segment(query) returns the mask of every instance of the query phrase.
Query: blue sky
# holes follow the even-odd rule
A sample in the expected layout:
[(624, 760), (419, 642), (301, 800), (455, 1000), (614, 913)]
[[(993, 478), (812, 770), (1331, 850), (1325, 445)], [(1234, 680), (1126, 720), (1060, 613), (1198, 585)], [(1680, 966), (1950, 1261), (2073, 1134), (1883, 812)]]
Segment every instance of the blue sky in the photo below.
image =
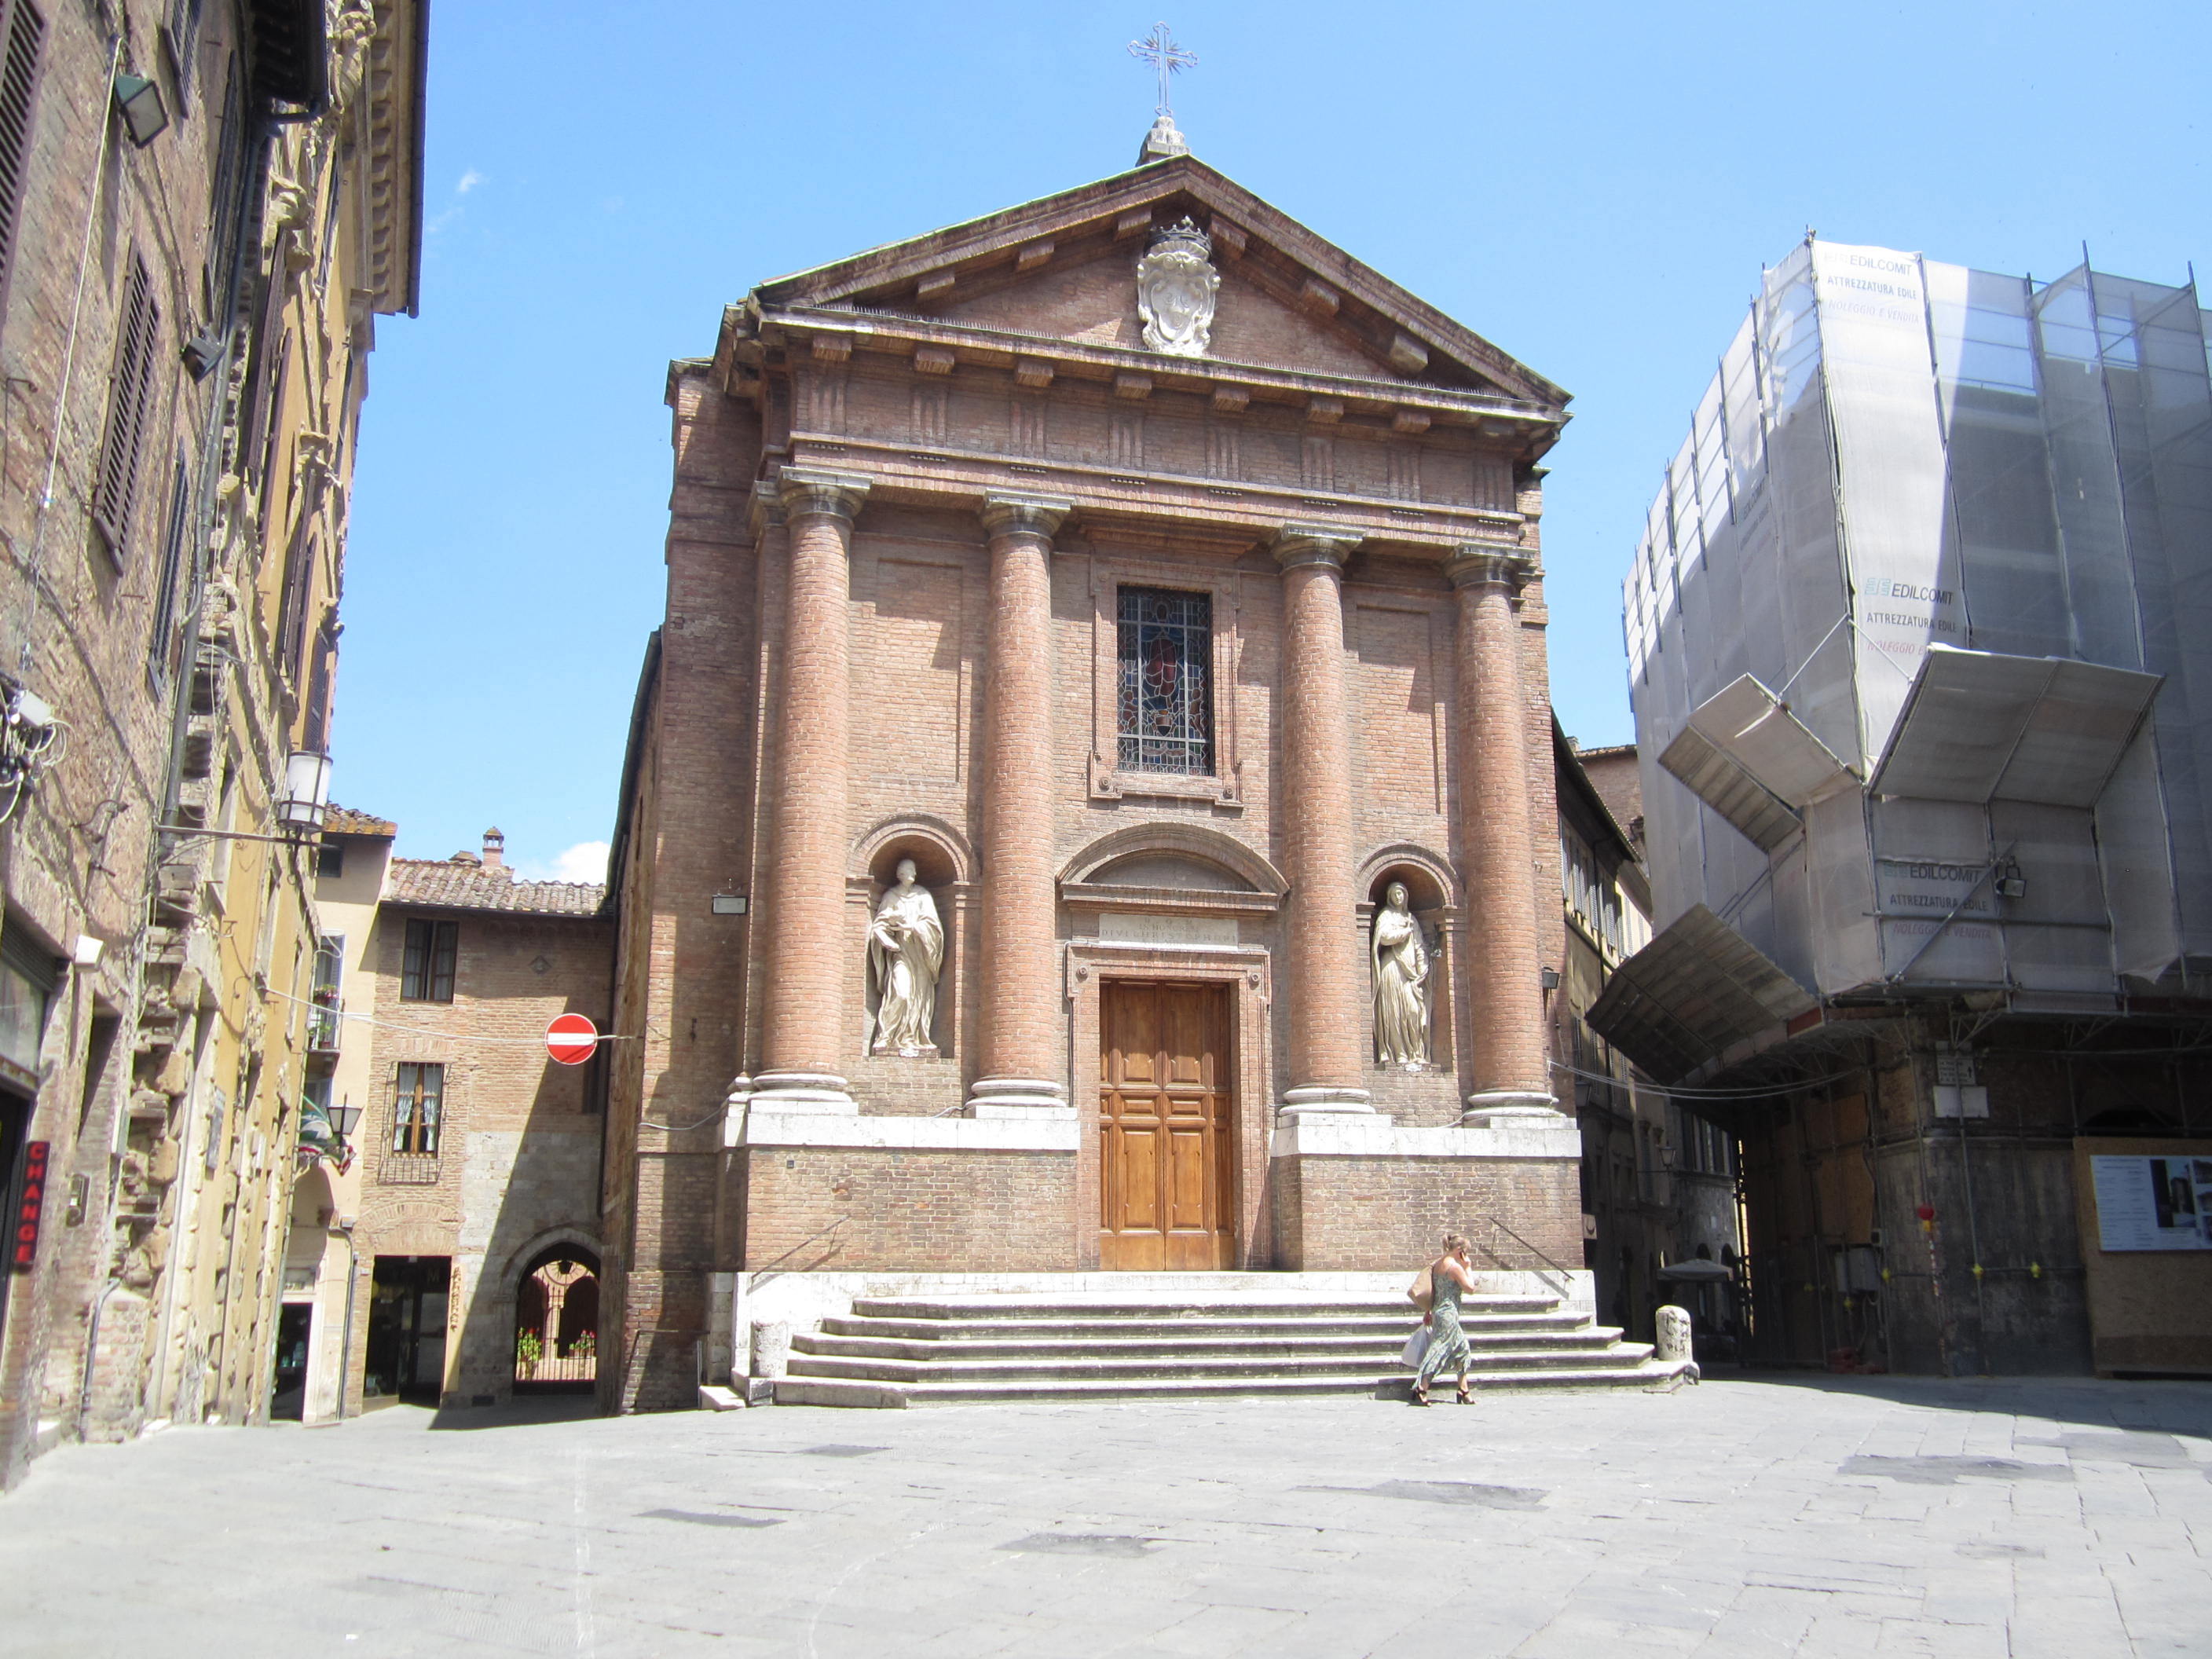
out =
[[(584, 869), (609, 829), (641, 648), (660, 613), (669, 463), (665, 363), (711, 351), (721, 308), (760, 281), (1121, 171), (1151, 119), (1152, 79), (1124, 50), (1158, 14), (1093, 4), (796, 7), (650, 0), (619, 8), (518, 0), (441, 0), (433, 12), (422, 316), (380, 319), (353, 508), (337, 735), (337, 799), (399, 821), (404, 854), (443, 857), (496, 823), (531, 873)], [(1644, 507), (1756, 281), (1806, 230), (1998, 270), (2057, 275), (2089, 247), (2100, 269), (2177, 283), (2209, 247), (2204, 82), (2212, 33), (2202, 6), (1321, 5), (1182, 3), (1170, 21), (1201, 63), (1176, 83), (1178, 119), (1199, 155), (1571, 391), (1576, 419), (1550, 460), (1546, 535), (1555, 699), (1566, 728), (1590, 744), (1630, 738), (1618, 593)]]

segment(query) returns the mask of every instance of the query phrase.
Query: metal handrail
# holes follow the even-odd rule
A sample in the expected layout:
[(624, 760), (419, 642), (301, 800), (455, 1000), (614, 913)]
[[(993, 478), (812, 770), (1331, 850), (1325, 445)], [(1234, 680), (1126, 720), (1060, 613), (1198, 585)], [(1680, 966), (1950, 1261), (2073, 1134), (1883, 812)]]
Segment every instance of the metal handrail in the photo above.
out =
[[(1570, 1274), (1574, 1271), (1565, 1267), (1494, 1216), (1486, 1215), (1480, 1218), (1510, 1238), (1557, 1273)], [(1501, 1256), (1485, 1245), (1485, 1252), (1505, 1271), (1528, 1271), (1525, 1269), (1508, 1267)], [(1548, 1277), (1537, 1269), (1540, 1277), (1544, 1277), (1565, 1297), (1571, 1294), (1571, 1284), (1551, 1281)]]

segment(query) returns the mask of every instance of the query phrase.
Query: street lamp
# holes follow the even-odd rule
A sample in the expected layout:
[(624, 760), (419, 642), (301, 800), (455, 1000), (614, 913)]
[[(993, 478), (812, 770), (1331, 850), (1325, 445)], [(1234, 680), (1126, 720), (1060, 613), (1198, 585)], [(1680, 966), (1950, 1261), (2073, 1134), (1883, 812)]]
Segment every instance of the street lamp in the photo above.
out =
[(131, 73), (118, 73), (113, 81), (113, 98), (134, 146), (143, 149), (165, 131), (170, 121), (157, 82)]
[(278, 823), (288, 830), (320, 831), (326, 821), (331, 761), (328, 754), (319, 751), (305, 750), (292, 752), (287, 763), (285, 797), (276, 804)]

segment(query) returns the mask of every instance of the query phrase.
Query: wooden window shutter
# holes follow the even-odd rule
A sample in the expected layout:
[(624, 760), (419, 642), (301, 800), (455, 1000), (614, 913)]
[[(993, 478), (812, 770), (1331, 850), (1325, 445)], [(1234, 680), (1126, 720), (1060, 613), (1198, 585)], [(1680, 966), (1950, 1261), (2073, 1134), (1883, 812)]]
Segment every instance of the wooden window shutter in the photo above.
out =
[(33, 116), (46, 25), (42, 14), (26, 0), (19, 0), (8, 11), (4, 46), (0, 47), (0, 272), (13, 271), (17, 228), (33, 139)]
[(151, 423), (155, 360), (159, 314), (150, 275), (142, 257), (133, 256), (124, 304), (106, 433), (94, 485), (94, 517), (112, 554), (119, 562), (123, 556), (147, 428)]

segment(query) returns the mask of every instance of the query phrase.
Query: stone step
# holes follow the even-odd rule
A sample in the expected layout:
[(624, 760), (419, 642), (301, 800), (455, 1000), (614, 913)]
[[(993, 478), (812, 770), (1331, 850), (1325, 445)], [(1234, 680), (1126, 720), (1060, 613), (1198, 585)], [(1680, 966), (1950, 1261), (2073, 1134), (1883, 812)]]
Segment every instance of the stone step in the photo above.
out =
[[(1285, 1358), (1278, 1356), (1112, 1358), (1065, 1354), (1024, 1359), (905, 1359), (811, 1353), (793, 1355), (789, 1375), (935, 1385), (969, 1382), (1031, 1382), (1054, 1384), (1082, 1381), (1245, 1379), (1292, 1381), (1346, 1376), (1372, 1377), (1391, 1367), (1392, 1358), (1371, 1352)], [(1530, 1372), (1555, 1368), (1636, 1366), (1652, 1353), (1650, 1346), (1597, 1343), (1577, 1348), (1480, 1351), (1473, 1355), (1470, 1371)]]
[[(1239, 1328), (1220, 1332), (1060, 1336), (970, 1336), (963, 1326), (924, 1338), (831, 1332), (794, 1334), (792, 1349), (799, 1353), (913, 1360), (1078, 1358), (1224, 1357), (1271, 1358), (1293, 1361), (1310, 1357), (1357, 1355), (1372, 1358), (1395, 1355), (1410, 1328), (1402, 1321), (1385, 1333), (1287, 1334)], [(1541, 1329), (1467, 1328), (1470, 1346), (1481, 1352), (1510, 1347), (1535, 1349), (1604, 1347), (1619, 1338), (1619, 1329), (1569, 1322)]]
[[(1134, 1378), (1097, 1381), (1046, 1380), (1006, 1382), (899, 1382), (828, 1377), (787, 1376), (776, 1383), (777, 1404), (869, 1408), (897, 1408), (993, 1403), (1082, 1404), (1121, 1401), (1164, 1401), (1360, 1395), (1401, 1399), (1408, 1397), (1410, 1379), (1402, 1368), (1392, 1373), (1370, 1372), (1325, 1376)], [(1484, 1393), (1534, 1389), (1563, 1391), (1630, 1387), (1657, 1391), (1680, 1386), (1680, 1368), (1648, 1362), (1641, 1364), (1525, 1370), (1476, 1374), (1470, 1386)], [(1449, 1407), (1453, 1391), (1448, 1387), (1431, 1391), (1440, 1406)]]
[[(1049, 1338), (1107, 1340), (1119, 1336), (1211, 1335), (1231, 1334), (1356, 1336), (1401, 1342), (1412, 1328), (1414, 1315), (1409, 1307), (1360, 1316), (1259, 1318), (1203, 1312), (1148, 1320), (1077, 1317), (1004, 1320), (980, 1317), (927, 1319), (830, 1316), (822, 1322), (823, 1330), (830, 1334), (926, 1340)], [(1463, 1316), (1463, 1327), (1470, 1331), (1573, 1329), (1587, 1316), (1572, 1311), (1528, 1313), (1479, 1313)]]
[[(1304, 1318), (1404, 1316), (1412, 1310), (1405, 1297), (1260, 1296), (1244, 1293), (1139, 1298), (1102, 1293), (1066, 1293), (1053, 1295), (1012, 1295), (921, 1298), (855, 1298), (851, 1309), (854, 1316), (913, 1320), (988, 1319), (994, 1321), (1084, 1319), (1091, 1321), (1236, 1318)], [(1465, 1313), (1535, 1314), (1558, 1311), (1562, 1299), (1554, 1297), (1498, 1295), (1469, 1297), (1462, 1303)]]

